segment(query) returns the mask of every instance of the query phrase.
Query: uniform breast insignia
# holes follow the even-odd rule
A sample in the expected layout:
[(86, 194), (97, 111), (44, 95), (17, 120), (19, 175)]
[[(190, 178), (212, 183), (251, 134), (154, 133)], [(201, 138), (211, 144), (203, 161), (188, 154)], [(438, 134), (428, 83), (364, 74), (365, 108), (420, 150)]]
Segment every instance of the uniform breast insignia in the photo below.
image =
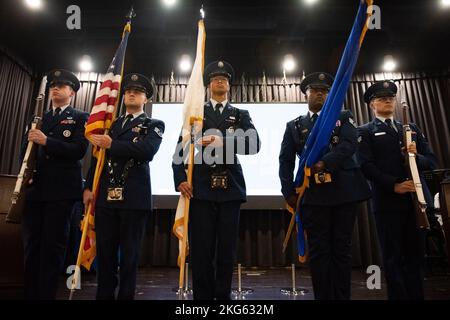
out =
[(359, 144), (360, 143), (361, 143), (363, 139), (362, 136), (359, 136), (357, 140)]
[(386, 132), (377, 132), (373, 135), (377, 136), (386, 135)]
[(63, 136), (66, 137), (66, 138), (71, 136), (71, 131), (69, 130), (64, 130), (63, 132)]
[(233, 123), (236, 121), (235, 117), (230, 116), (229, 118), (225, 119), (225, 121)]
[(132, 128), (132, 132), (138, 133), (138, 136), (134, 137), (132, 141), (136, 143), (137, 142), (143, 137), (147, 135), (148, 131), (148, 127), (143, 124), (140, 124), (135, 127)]
[(353, 118), (349, 118), (349, 122), (356, 128), (357, 128), (355, 121), (354, 122)]
[(339, 143), (339, 137), (337, 136), (333, 136), (331, 141), (333, 145), (334, 144), (335, 145)]
[(60, 121), (60, 124), (76, 124), (76, 121), (72, 119), (67, 119)]
[(138, 133), (140, 135), (147, 135), (148, 133), (148, 128), (147, 126), (143, 124), (140, 124), (135, 127), (131, 129), (133, 130), (131, 131)]

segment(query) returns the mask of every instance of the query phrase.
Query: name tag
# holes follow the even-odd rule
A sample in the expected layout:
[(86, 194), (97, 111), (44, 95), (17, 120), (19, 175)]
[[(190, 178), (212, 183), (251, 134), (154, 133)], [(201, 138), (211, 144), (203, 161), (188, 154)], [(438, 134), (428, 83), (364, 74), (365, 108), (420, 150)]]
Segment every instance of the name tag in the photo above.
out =
[(378, 136), (384, 135), (387, 133), (385, 132), (378, 132), (373, 135)]

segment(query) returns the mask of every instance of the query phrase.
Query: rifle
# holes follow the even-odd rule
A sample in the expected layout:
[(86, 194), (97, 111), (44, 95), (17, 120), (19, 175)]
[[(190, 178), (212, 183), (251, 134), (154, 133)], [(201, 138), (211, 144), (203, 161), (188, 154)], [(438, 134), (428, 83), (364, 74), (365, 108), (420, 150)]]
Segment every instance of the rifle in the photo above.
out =
[(408, 170), (409, 178), (413, 181), (416, 192), (412, 194), (413, 201), (416, 218), (416, 223), (418, 228), (423, 229), (430, 230), (430, 225), (426, 213), (427, 205), (423, 191), (422, 184), (420, 178), (419, 172), (417, 167), (416, 158), (415, 154), (407, 152), (407, 148), (412, 142), (412, 131), (410, 126), (408, 122), (407, 111), (409, 107), (407, 106), (406, 98), (402, 94), (401, 99), (403, 118), (403, 135), (405, 151), (405, 162)]
[[(11, 204), (6, 218), (6, 222), (11, 223), (19, 224), (21, 223), (25, 200), (23, 189), (31, 183), (35, 170), (38, 145), (30, 141), (28, 141), (21, 167), (18, 175), (13, 193), (11, 197)], [(42, 124), (42, 118), (44, 107), (46, 80), (46, 76), (42, 79), (37, 99), (36, 97), (35, 115), (31, 123), (30, 129), (40, 129)]]

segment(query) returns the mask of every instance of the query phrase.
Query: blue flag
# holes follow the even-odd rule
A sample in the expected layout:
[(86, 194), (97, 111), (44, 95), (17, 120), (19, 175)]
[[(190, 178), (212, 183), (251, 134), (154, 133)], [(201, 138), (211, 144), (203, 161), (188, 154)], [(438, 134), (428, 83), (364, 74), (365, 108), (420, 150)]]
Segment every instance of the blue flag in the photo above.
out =
[(302, 222), (301, 207), (301, 198), (309, 183), (309, 171), (312, 166), (319, 161), (326, 152), (332, 132), (340, 115), (341, 110), (350, 81), (358, 58), (361, 45), (367, 30), (367, 24), (368, 16), (367, 12), (368, 6), (372, 4), (373, 0), (361, 0), (359, 6), (357, 15), (343, 54), (335, 79), (321, 112), (308, 138), (303, 151), (300, 157), (298, 170), (295, 179), (295, 186), (299, 194), (299, 198), (296, 211), (297, 233), (297, 243), (299, 259), (304, 262), (306, 253), (306, 240)]

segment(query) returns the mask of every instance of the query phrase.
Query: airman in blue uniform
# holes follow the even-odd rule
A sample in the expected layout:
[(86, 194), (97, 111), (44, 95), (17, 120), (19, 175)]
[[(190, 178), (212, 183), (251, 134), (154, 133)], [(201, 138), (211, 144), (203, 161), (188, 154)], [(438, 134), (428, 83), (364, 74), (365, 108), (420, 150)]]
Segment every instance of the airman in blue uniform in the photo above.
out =
[[(230, 84), (233, 77), (233, 67), (225, 61), (216, 61), (209, 64), (205, 69), (205, 84), (209, 85), (211, 92), (211, 99), (204, 107), (203, 133), (196, 146), (199, 151), (194, 161), (193, 185), (188, 185), (183, 158), (183, 152), (177, 148), (172, 165), (176, 190), (181, 192), (185, 196), (191, 198), (190, 205), (189, 232), (190, 260), (192, 265), (193, 279), (193, 291), (194, 299), (209, 300), (217, 299), (222, 300), (230, 300), (231, 285), (238, 233), (240, 206), (246, 199), (246, 188), (242, 169), (236, 154), (255, 154), (259, 151), (260, 143), (258, 135), (248, 111), (233, 107), (228, 101), (227, 95), (230, 89)], [(213, 147), (212, 156), (209, 160), (205, 149)]]
[[(165, 127), (162, 121), (150, 118), (145, 114), (143, 107), (152, 96), (153, 90), (150, 82), (144, 75), (133, 73), (124, 77), (122, 84), (126, 114), (119, 117), (112, 125), (109, 135), (92, 135), (92, 144), (107, 149), (105, 162), (99, 184), (99, 190), (96, 199), (95, 218), (97, 249), (97, 299), (104, 300), (116, 299), (115, 290), (119, 282), (120, 284), (117, 299), (124, 300), (134, 299), (139, 252), (146, 221), (152, 209), (152, 198), (149, 162), (153, 159), (160, 146)], [(92, 184), (96, 161), (94, 160), (89, 171), (86, 183), (87, 187), (83, 195), (85, 206), (92, 200)], [(119, 280), (117, 276), (118, 266), (120, 270)]]
[[(60, 68), (47, 73), (47, 78), (52, 106), (43, 116), (41, 129), (30, 129), (26, 135), (28, 141), (32, 141), (38, 145), (36, 171), (33, 176), (32, 182), (25, 190), (26, 199), (22, 224), (22, 229), (24, 248), (25, 288), (25, 298), (30, 299), (55, 299), (58, 285), (58, 277), (63, 271), (65, 252), (69, 236), (71, 212), (74, 204), (82, 199), (82, 181), (81, 160), (84, 156), (88, 146), (88, 142), (84, 136), (84, 127), (88, 117), (87, 113), (74, 109), (69, 103), (80, 87), (79, 79), (71, 72)], [(25, 140), (23, 150), (27, 147)]]
[[(415, 191), (413, 182), (409, 179), (404, 157), (405, 148), (416, 155), (416, 160), (419, 171), (435, 169), (437, 161), (425, 137), (417, 125), (411, 123), (410, 126), (413, 131), (413, 144), (404, 147), (402, 123), (394, 119), (396, 104), (397, 85), (391, 81), (379, 81), (368, 88), (364, 95), (364, 100), (374, 112), (375, 118), (370, 122), (359, 127), (359, 136), (360, 144), (358, 154), (362, 169), (367, 179), (371, 181), (373, 198), (373, 211), (375, 218), (378, 236), (381, 247), (385, 275), (389, 299), (423, 299), (424, 233), (417, 228), (411, 193)], [(428, 203), (432, 203), (431, 196), (423, 179), (422, 184)]]
[[(356, 215), (357, 203), (369, 199), (368, 185), (360, 170), (355, 153), (358, 145), (357, 138), (357, 129), (350, 111), (342, 111), (331, 136), (328, 150), (313, 168), (309, 186), (306, 190), (302, 199), (303, 221), (307, 236), (309, 252), (309, 259), (312, 277), (315, 299), (350, 299), (350, 287), (352, 262), (351, 255), (351, 241)], [(291, 207), (295, 208), (297, 199), (296, 191), (294, 185), (294, 177), (295, 159), (301, 155), (309, 135), (324, 104), (333, 80), (331, 75), (321, 72), (309, 74), (301, 83), (301, 89), (307, 98), (309, 111), (307, 115), (299, 117), (287, 123), (279, 157), (279, 175), (282, 187), (282, 193), (287, 202)]]

